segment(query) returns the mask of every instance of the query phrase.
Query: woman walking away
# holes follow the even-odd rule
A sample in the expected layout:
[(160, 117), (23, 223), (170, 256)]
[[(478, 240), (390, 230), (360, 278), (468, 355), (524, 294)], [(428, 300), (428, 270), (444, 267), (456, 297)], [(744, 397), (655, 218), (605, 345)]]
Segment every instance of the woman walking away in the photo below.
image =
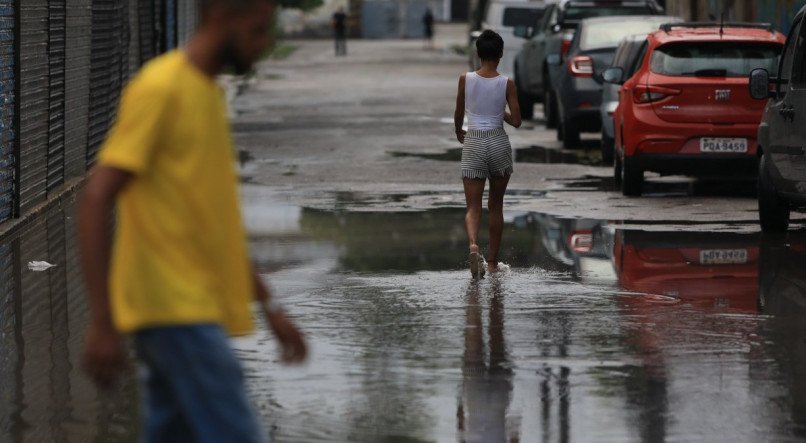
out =
[[(476, 41), (477, 52), (481, 61), (481, 67), (478, 71), (465, 73), (460, 77), (454, 118), (457, 138), (463, 145), (461, 168), (467, 208), (465, 226), (469, 244), (469, 262), (471, 274), (474, 278), (482, 278), (486, 271), (493, 272), (498, 271), (498, 257), (503, 229), (503, 199), (513, 168), (512, 151), (509, 139), (503, 127), (504, 121), (517, 129), (522, 124), (515, 83), (498, 73), (497, 68), (503, 55), (504, 43), (501, 35), (486, 29)], [(487, 262), (481, 255), (477, 240), (480, 223), (483, 193), (487, 179), (490, 183), (488, 202), (490, 214), (489, 230), (490, 234)], [(466, 113), (468, 120), (468, 131), (462, 129)], [(505, 112), (508, 104), (510, 112)]]

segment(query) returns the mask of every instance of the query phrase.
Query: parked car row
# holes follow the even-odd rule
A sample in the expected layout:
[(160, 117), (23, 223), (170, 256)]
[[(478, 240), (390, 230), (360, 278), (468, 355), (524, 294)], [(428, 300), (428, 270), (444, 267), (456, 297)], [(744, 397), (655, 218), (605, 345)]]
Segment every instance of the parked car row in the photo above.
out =
[(803, 24), (806, 7), (796, 15), (788, 37), (774, 30), (771, 25), (750, 23), (682, 23), (679, 18), (664, 16), (662, 8), (653, 0), (562, 0), (509, 3), (509, 15), (493, 3), (489, 10), (508, 26), (506, 33), (510, 50), (502, 61), (502, 71), (516, 81), (523, 116), (530, 119), (535, 102), (543, 102), (546, 125), (556, 131), (565, 148), (577, 148), (581, 132), (601, 132), (602, 159), (612, 165), (616, 182), (625, 196), (642, 195), (645, 172), (703, 178), (743, 178), (758, 179), (760, 221), (764, 232), (786, 232), (792, 209), (806, 208), (806, 28)]

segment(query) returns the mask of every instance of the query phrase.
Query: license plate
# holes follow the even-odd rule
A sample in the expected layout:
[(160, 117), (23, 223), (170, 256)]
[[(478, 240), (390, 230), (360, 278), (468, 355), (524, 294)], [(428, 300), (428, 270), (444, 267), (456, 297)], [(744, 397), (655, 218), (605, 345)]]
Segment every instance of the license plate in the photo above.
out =
[(748, 150), (748, 141), (744, 138), (700, 138), (700, 148), (701, 152), (728, 153), (746, 153)]
[(741, 264), (746, 264), (748, 261), (748, 251), (745, 249), (733, 249), (729, 250), (704, 250), (700, 251), (700, 264), (707, 265)]

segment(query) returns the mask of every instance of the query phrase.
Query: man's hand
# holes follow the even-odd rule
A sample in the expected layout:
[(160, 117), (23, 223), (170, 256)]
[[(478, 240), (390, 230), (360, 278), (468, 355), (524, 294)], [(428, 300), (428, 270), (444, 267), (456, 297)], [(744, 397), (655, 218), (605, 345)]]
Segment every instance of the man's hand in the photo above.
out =
[(307, 346), (303, 335), (286, 315), (283, 311), (277, 311), (268, 313), (267, 311), (266, 316), (267, 323), (279, 342), (282, 349), (282, 360), (287, 363), (301, 363), (306, 359), (307, 353)]
[(462, 129), (458, 129), (460, 130), (456, 130), (456, 136), (458, 141), (462, 144), (464, 144), (465, 139), (467, 131)]
[(84, 359), (84, 369), (93, 380), (102, 388), (110, 388), (127, 366), (126, 347), (122, 336), (111, 326), (102, 326), (95, 324), (91, 324), (87, 331), (85, 340)]

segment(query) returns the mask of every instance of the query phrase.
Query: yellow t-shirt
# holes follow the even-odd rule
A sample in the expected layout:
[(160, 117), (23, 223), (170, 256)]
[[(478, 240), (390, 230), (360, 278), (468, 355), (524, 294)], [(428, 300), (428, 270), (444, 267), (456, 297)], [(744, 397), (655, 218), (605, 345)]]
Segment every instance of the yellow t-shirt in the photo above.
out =
[(221, 324), (230, 334), (241, 335), (252, 331), (250, 303), (253, 299), (254, 289), (238, 197), (233, 148), (223, 95), (216, 83), (193, 66), (182, 51), (176, 50), (153, 60), (130, 82), (123, 94), (116, 121), (99, 155), (99, 164), (132, 172), (134, 177), (119, 195), (117, 226), (110, 275), (111, 309), (116, 328), (126, 333), (149, 327), (210, 323)]

